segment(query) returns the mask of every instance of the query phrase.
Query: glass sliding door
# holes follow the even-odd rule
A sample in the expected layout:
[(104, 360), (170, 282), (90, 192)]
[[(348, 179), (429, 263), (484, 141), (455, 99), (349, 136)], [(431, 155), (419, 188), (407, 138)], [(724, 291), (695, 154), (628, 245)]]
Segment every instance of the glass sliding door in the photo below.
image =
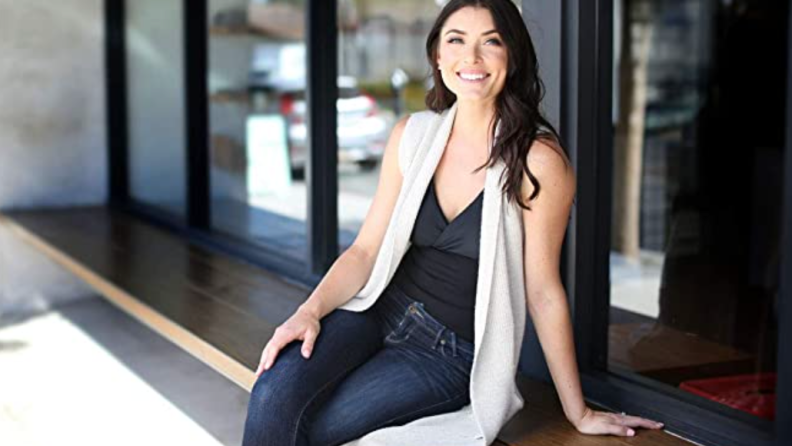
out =
[(652, 384), (662, 391), (770, 432), (774, 421), (778, 334), (780, 245), (785, 152), (788, 7), (787, 1), (734, 1), (730, 2), (614, 0), (613, 168), (610, 263), (610, 300), (607, 365), (611, 372)]
[(309, 148), (306, 137), (306, 86), (305, 1), (285, 1), (208, 0), (208, 85), (211, 204), (211, 224), (214, 229), (272, 249), (293, 260), (304, 260), (306, 255), (306, 234), (307, 196), (304, 172)]
[(406, 114), (424, 109), (423, 101), (429, 69), (424, 52), (425, 38), (440, 8), (436, 2), (417, 0), (393, 2), (338, 0), (338, 44), (339, 62), (338, 136), (339, 156), (338, 172), (339, 196), (339, 246), (342, 251), (352, 243), (363, 222), (376, 190), (383, 151), (392, 128), (396, 121)]

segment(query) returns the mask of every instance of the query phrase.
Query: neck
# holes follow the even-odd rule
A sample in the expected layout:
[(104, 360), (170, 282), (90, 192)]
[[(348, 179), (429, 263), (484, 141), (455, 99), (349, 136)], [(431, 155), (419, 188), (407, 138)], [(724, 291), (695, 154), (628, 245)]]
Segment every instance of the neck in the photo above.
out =
[(452, 132), (455, 136), (460, 138), (464, 141), (475, 142), (479, 142), (476, 144), (485, 144), (488, 148), (488, 143), (495, 123), (491, 122), (495, 113), (495, 106), (494, 102), (485, 103), (468, 101), (458, 101), (456, 114)]

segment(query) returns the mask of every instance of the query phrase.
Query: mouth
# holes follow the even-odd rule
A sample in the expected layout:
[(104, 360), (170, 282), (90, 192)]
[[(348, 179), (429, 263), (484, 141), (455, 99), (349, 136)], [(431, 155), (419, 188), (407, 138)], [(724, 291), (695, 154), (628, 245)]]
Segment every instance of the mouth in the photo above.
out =
[(489, 77), (490, 77), (490, 73), (478, 72), (473, 73), (469, 72), (456, 72), (457, 77), (464, 82), (473, 83), (478, 83), (482, 82)]

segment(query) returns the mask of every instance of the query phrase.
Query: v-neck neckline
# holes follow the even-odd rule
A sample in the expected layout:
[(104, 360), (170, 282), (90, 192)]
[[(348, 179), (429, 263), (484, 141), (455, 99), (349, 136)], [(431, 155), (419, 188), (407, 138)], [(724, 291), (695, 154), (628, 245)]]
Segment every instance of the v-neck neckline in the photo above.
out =
[(450, 222), (448, 218), (445, 214), (439, 202), (439, 201), (435, 185), (434, 174), (430, 180), (430, 187), (434, 200), (435, 205), (437, 210), (445, 222), (447, 227), (452, 224), (465, 214), (479, 199), (483, 195), (485, 188), (482, 188), (478, 195), (469, 202), (465, 208), (456, 215)]

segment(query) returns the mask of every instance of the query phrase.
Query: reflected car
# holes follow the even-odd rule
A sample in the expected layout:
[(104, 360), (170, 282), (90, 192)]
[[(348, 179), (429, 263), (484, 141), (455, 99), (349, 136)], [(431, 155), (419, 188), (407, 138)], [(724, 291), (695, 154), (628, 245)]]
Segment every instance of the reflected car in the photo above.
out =
[[(288, 41), (284, 42), (262, 42), (254, 46), (249, 75), (249, 89), (265, 92), (272, 107), (277, 107), (287, 121), (289, 151), (292, 170), (299, 175), (306, 165), (308, 159), (305, 92), (306, 78), (305, 66), (306, 50), (303, 42)], [(339, 76), (337, 80), (339, 96), (337, 102), (337, 134), (339, 163), (354, 163), (366, 170), (374, 170), (382, 157), (392, 119), (390, 114), (381, 113), (374, 98), (360, 91), (355, 78), (350, 76)]]
[[(337, 120), (338, 163), (357, 164), (362, 170), (369, 171), (375, 169), (382, 158), (387, 139), (389, 126), (387, 116), (382, 113), (373, 97), (360, 91), (354, 78), (340, 77), (338, 81)], [(299, 175), (305, 168), (308, 158), (305, 89), (281, 90), (276, 93), (280, 113), (286, 118), (287, 123), (290, 160), (293, 171)]]
[[(346, 77), (338, 77), (338, 100), (336, 104), (337, 114), (338, 163), (354, 163), (364, 170), (373, 170), (382, 158), (387, 138), (388, 124), (387, 119), (380, 111), (376, 100), (358, 89), (354, 78)], [(279, 96), (280, 111), (288, 123), (289, 146), (292, 168), (296, 170), (304, 169), (308, 159), (305, 90), (283, 92)]]

